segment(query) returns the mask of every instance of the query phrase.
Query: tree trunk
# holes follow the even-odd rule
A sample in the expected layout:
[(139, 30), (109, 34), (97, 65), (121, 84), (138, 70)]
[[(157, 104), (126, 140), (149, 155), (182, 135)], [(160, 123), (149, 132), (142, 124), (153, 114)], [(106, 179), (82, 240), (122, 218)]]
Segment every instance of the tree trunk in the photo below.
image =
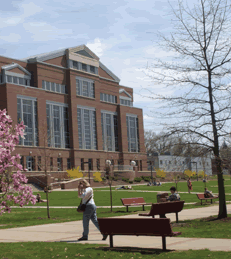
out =
[(221, 160), (218, 156), (215, 161), (216, 161), (217, 173), (218, 180), (218, 184), (219, 202), (219, 210), (218, 219), (225, 218), (227, 217), (227, 210), (225, 197), (225, 193), (224, 180), (221, 165)]
[(50, 219), (49, 206), (48, 193), (48, 185), (47, 188), (46, 194), (47, 204), (47, 213), (48, 219)]
[(227, 217), (227, 211), (225, 197), (225, 193), (224, 182), (221, 164), (221, 160), (219, 152), (219, 142), (216, 124), (216, 120), (215, 117), (213, 99), (212, 90), (211, 71), (208, 71), (208, 81), (209, 99), (210, 107), (212, 124), (213, 130), (214, 144), (214, 148), (213, 150), (215, 158), (215, 162), (217, 171), (218, 180), (219, 200), (219, 212), (218, 217), (219, 219)]
[(110, 195), (111, 209), (111, 213), (112, 211), (112, 196), (111, 183), (110, 184)]

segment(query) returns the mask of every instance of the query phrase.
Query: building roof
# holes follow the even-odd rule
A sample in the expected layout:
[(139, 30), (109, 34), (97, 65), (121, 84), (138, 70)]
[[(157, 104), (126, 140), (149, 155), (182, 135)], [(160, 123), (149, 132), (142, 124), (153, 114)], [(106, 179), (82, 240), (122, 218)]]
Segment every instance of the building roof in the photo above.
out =
[(85, 45), (84, 44), (78, 46), (69, 48), (65, 48), (58, 50), (40, 54), (34, 55), (21, 60), (23, 61), (32, 62), (34, 62), (39, 61), (44, 62), (44, 61), (59, 57), (65, 55), (67, 50), (68, 50), (77, 54), (85, 56), (89, 58), (91, 58), (95, 59), (100, 62), (99, 63), (99, 66), (117, 82), (119, 83), (120, 81), (120, 79), (110, 70), (103, 64), (102, 64), (99, 60), (99, 57), (94, 53)]

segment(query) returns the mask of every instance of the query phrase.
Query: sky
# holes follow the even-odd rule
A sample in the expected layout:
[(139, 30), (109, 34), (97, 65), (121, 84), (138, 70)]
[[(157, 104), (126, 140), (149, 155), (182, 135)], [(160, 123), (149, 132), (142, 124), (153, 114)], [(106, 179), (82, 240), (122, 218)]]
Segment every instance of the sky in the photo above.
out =
[[(162, 93), (164, 91), (161, 86), (153, 85), (151, 80), (144, 72), (145, 67), (151, 62), (154, 57), (163, 57), (167, 54), (154, 47), (157, 40), (156, 34), (158, 31), (168, 36), (171, 31), (171, 26), (170, 5), (166, 0), (156, 1), (131, 0), (125, 1), (121, 0), (115, 1), (98, 0), (92, 1), (88, 0), (82, 1), (61, 0), (49, 1), (42, 0), (38, 1), (6, 1), (1, 5), (0, 16), (0, 27), (1, 31), (0, 40), (0, 55), (17, 59), (21, 59), (30, 56), (65, 48), (74, 47), (83, 44), (87, 45), (100, 59), (101, 62), (113, 72), (116, 76), (120, 78), (120, 85), (132, 87), (134, 92), (134, 102), (133, 106), (143, 109), (144, 125), (144, 130), (152, 130), (156, 132), (161, 132), (162, 128), (156, 125), (156, 120), (153, 114), (155, 113), (155, 103), (149, 98), (145, 97), (148, 90), (158, 93)], [(170, 0), (172, 6), (176, 5), (176, 1)]]

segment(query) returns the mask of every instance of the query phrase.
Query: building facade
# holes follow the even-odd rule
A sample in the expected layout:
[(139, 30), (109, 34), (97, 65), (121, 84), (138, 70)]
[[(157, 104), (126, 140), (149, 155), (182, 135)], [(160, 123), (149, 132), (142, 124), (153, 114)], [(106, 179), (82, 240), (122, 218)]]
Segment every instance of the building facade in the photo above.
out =
[(152, 154), (150, 153), (147, 158), (148, 162), (148, 170), (152, 170), (150, 165), (152, 162), (153, 168), (160, 169), (162, 169), (168, 172), (174, 172), (178, 171), (183, 172), (188, 169), (189, 170), (194, 171), (198, 173), (203, 170), (207, 175), (212, 175), (212, 161), (210, 157), (185, 157), (181, 156), (163, 155), (159, 155), (156, 153)]
[(105, 162), (108, 158), (116, 165), (130, 165), (131, 160), (135, 160), (140, 171), (147, 169), (147, 157), (145, 151), (142, 109), (133, 107), (133, 89), (119, 84), (120, 79), (109, 70), (90, 49), (82, 45), (74, 48), (64, 49), (19, 60), (0, 56), (1, 75), (0, 88), (0, 109), (6, 108), (14, 123), (23, 121), (26, 126), (25, 133), (25, 138), (21, 138), (15, 152), (22, 156), (20, 163), (30, 171), (43, 171), (43, 165), (48, 163), (51, 171), (63, 171), (80, 166), (82, 170), (102, 171), (105, 166)]

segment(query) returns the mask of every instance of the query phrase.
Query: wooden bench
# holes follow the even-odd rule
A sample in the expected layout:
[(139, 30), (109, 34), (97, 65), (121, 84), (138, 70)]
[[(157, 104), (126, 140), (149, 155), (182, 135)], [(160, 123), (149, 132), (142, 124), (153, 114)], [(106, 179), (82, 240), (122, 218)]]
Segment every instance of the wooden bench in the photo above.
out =
[(155, 218), (155, 215), (164, 215), (168, 213), (176, 213), (176, 222), (178, 222), (178, 213), (183, 209), (184, 203), (186, 201), (172, 201), (170, 202), (157, 203), (153, 204), (152, 205), (151, 209), (149, 213), (139, 214), (139, 216), (152, 216), (152, 218)]
[(172, 228), (170, 223), (170, 219), (167, 218), (165, 219), (134, 218), (98, 218), (99, 227), (102, 235), (110, 235), (110, 247), (113, 247), (113, 235), (125, 235), (148, 236), (162, 236), (162, 249), (166, 251), (166, 238), (167, 236), (171, 237), (176, 236), (181, 234), (181, 232), (172, 232)]
[(143, 197), (138, 197), (133, 198), (121, 198), (122, 204), (127, 207), (127, 213), (128, 211), (128, 206), (137, 206), (135, 205), (139, 206), (142, 205), (143, 207), (143, 212), (144, 210), (144, 205), (153, 204), (151, 203), (147, 203), (145, 202)]
[(205, 201), (210, 200), (211, 200), (211, 204), (212, 204), (212, 200), (215, 199), (219, 198), (219, 194), (218, 196), (215, 196), (207, 198), (204, 196), (204, 193), (200, 194), (196, 194), (199, 200), (201, 200), (201, 206), (202, 204), (202, 200), (207, 200)]

